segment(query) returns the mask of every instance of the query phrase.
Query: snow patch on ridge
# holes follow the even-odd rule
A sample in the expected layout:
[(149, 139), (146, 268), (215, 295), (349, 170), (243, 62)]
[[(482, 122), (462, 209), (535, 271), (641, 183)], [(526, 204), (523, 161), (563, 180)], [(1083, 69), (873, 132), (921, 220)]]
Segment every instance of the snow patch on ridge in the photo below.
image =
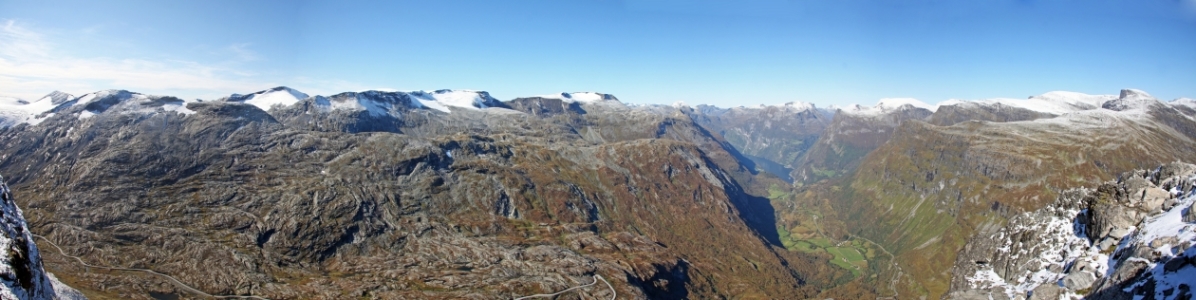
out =
[(1196, 109), (1196, 99), (1188, 98), (1179, 98), (1169, 102), (1170, 105), (1175, 106), (1185, 106), (1191, 108)]
[(937, 109), (937, 105), (930, 105), (916, 99), (910, 98), (883, 98), (874, 106), (851, 105), (843, 108), (832, 107), (832, 109), (839, 109), (841, 112), (854, 115), (869, 116), (878, 116), (901, 110), (905, 107), (909, 107), (926, 109), (933, 112)]
[(553, 95), (542, 95), (537, 97), (549, 99), (557, 99), (568, 102), (594, 103), (604, 101), (619, 101), (615, 96), (608, 94), (593, 92), (574, 92), (572, 93), (561, 93)]
[(877, 107), (886, 108), (890, 110), (895, 110), (903, 106), (908, 105), (913, 107), (926, 109), (932, 111), (936, 110), (936, 106), (933, 106), (913, 98), (883, 98), (878, 102)]
[(379, 89), (356, 92), (347, 92), (327, 97), (321, 96), (311, 96), (287, 87), (279, 87), (247, 95), (234, 94), (223, 99), (230, 102), (241, 102), (253, 105), (266, 111), (275, 106), (289, 107), (304, 101), (312, 101), (318, 108), (334, 110), (366, 111), (370, 114), (377, 116), (389, 114), (396, 105), (400, 106), (431, 109), (451, 114), (453, 108), (476, 110), (490, 107), (499, 102), (484, 91), (460, 90), (453, 90), (445, 89), (433, 91), (422, 91), (400, 92), (393, 89)]
[[(65, 103), (74, 106), (83, 106), (87, 109), (80, 110), (76, 116), (81, 120), (90, 118), (98, 114), (110, 111), (122, 114), (145, 114), (163, 111), (180, 113), (184, 115), (189, 115), (197, 113), (185, 107), (189, 101), (173, 97), (148, 95), (120, 90), (107, 90), (88, 94), (78, 98), (72, 103)], [(88, 105), (98, 101), (104, 102), (97, 105)]]
[(1098, 107), (1103, 103), (1107, 101), (1117, 99), (1117, 95), (1091, 95), (1077, 92), (1061, 91), (1053, 91), (1029, 98), (1034, 99), (1066, 104), (1079, 107)]
[[(1191, 184), (1196, 181), (1196, 177), (1180, 177), (1185, 183), (1174, 183), (1168, 192), (1174, 204), (1160, 206), (1158, 211), (1143, 218), (1141, 222), (1128, 228), (1129, 233), (1110, 251), (1102, 251), (1100, 243), (1091, 242), (1087, 230), (1091, 211), (1068, 207), (1067, 203), (1056, 203), (1039, 210), (1012, 218), (1009, 226), (990, 237), (998, 242), (996, 257), (1028, 258), (1022, 271), (1001, 276), (1001, 272), (1011, 272), (1008, 268), (997, 270), (986, 263), (965, 278), (970, 290), (1002, 291), (1010, 300), (1026, 295), (1041, 285), (1061, 285), (1076, 284), (1083, 273), (1091, 274), (1091, 288), (1122, 271), (1120, 265), (1128, 262), (1143, 263), (1145, 267), (1142, 273), (1125, 279), (1124, 286), (1112, 287), (1139, 294), (1142, 287), (1156, 299), (1177, 299), (1179, 285), (1196, 286), (1196, 265), (1176, 261), (1189, 261), (1196, 256), (1196, 223), (1183, 221), (1184, 215), (1196, 201), (1196, 193), (1191, 191)], [(1080, 299), (1074, 290), (1066, 290), (1063, 299)], [(1128, 207), (1134, 207), (1140, 203), (1127, 203)], [(1075, 289), (1088, 290), (1083, 285)]]
[[(943, 101), (933, 105), (911, 98), (883, 98), (875, 106), (853, 105), (843, 107), (829, 106), (832, 110), (836, 109), (845, 113), (859, 115), (879, 115), (893, 112), (906, 105), (936, 112), (939, 107), (954, 105), (979, 105), (990, 106), (999, 105), (1056, 115), (1061, 115), (1104, 108), (1114, 110), (1127, 110), (1144, 108), (1156, 100), (1146, 92), (1134, 89), (1127, 89), (1122, 91), (1121, 95), (1091, 95), (1077, 92), (1059, 91), (1053, 91), (1024, 99), (1004, 98), (979, 99), (975, 100), (951, 99)], [(1196, 102), (1172, 102), (1179, 105), (1185, 105), (1189, 103), (1196, 108)]]
[(316, 106), (323, 106), (333, 110), (365, 111), (371, 115), (376, 116), (381, 116), (389, 114), (390, 108), (394, 105), (377, 101), (374, 97), (387, 97), (385, 96), (397, 97), (403, 94), (399, 93), (374, 91), (364, 91), (366, 92), (352, 93), (352, 97), (345, 97), (335, 96), (331, 99), (321, 96), (316, 96), (315, 99)]
[[(1016, 299), (1018, 295), (1025, 295), (1040, 285), (1058, 282), (1068, 275), (1061, 266), (1078, 265), (1081, 260), (1096, 274), (1104, 274), (1108, 271), (1107, 258), (1096, 246), (1090, 244), (1082, 232), (1076, 232), (1077, 225), (1074, 220), (1059, 216), (1076, 216), (1082, 212), (1075, 209), (1063, 209), (1052, 206), (1035, 213), (1043, 222), (1028, 224), (1018, 224), (1007, 232), (1003, 230), (998, 237), (1003, 242), (997, 251), (1016, 257), (1024, 255), (1033, 256), (1028, 262), (1032, 267), (1027, 269), (1036, 271), (1009, 275), (1013, 278), (1003, 278), (990, 266), (980, 268), (966, 279), (971, 288), (985, 290), (1003, 290), (1009, 299)], [(1012, 237), (1024, 235), (1028, 232), (1037, 233), (1040, 241), (1032, 252), (1009, 253), (1016, 242)], [(1060, 268), (1052, 271), (1052, 265)]]
[(433, 109), (447, 113), (451, 113), (450, 107), (454, 107), (474, 110), (489, 107), (488, 103), (498, 102), (487, 93), (483, 91), (461, 90), (451, 90), (443, 89), (431, 92), (423, 91), (416, 91), (408, 93), (413, 97), (418, 100), (420, 104), (427, 108)]
[(10, 98), (0, 101), (0, 128), (8, 127), (23, 123), (27, 124), (36, 125), (47, 118), (49, 116), (37, 117), (55, 108), (67, 101), (74, 96), (61, 92), (55, 91), (33, 102), (29, 102), (15, 98)]
[(790, 111), (797, 112), (809, 110), (816, 109), (816, 106), (812, 103), (797, 101), (787, 102), (787, 103), (771, 105), (764, 104), (760, 104), (753, 106), (740, 106), (736, 108), (743, 109), (760, 109), (775, 108), (780, 109), (786, 111)]
[(1101, 105), (1101, 108), (1118, 111), (1139, 110), (1146, 110), (1151, 106), (1160, 103), (1157, 99), (1143, 91), (1134, 89), (1123, 89), (1117, 99), (1107, 101)]
[(955, 105), (965, 105), (972, 104), (990, 106), (998, 105), (1029, 110), (1036, 112), (1058, 115), (1096, 108), (1100, 106), (1092, 105), (1078, 104), (1039, 98), (1020, 99), (1002, 98), (993, 98), (995, 99), (973, 100), (960, 100), (952, 99), (939, 104), (940, 106)]
[[(1191, 246), (1182, 253), (1177, 253), (1179, 244), (1196, 241), (1196, 224), (1183, 221), (1183, 214), (1186, 209), (1192, 209), (1192, 205), (1196, 202), (1196, 195), (1188, 195), (1176, 205), (1163, 213), (1147, 218), (1142, 225), (1137, 226), (1132, 239), (1127, 243), (1123, 241), (1114, 252), (1122, 251), (1130, 245), (1149, 245), (1170, 237), (1176, 237), (1177, 244), (1166, 244), (1154, 249), (1163, 257), (1156, 261), (1147, 261), (1148, 266), (1145, 272), (1138, 278), (1152, 278), (1155, 286), (1153, 295), (1155, 299), (1176, 299), (1178, 292), (1168, 296), (1163, 291), (1178, 288), (1182, 283), (1192, 287), (1196, 281), (1196, 267), (1190, 264), (1173, 271), (1168, 271), (1163, 267), (1164, 263), (1178, 256), (1191, 258), (1196, 256), (1196, 246)], [(1147, 280), (1141, 280), (1126, 288), (1126, 291), (1145, 284)]]
[(274, 105), (289, 106), (309, 97), (308, 95), (288, 87), (277, 87), (271, 89), (262, 91), (248, 95), (243, 95), (235, 94), (230, 97), (226, 98), (227, 101), (240, 102), (256, 106), (264, 111), (269, 111)]
[(1076, 92), (1058, 91), (1053, 91), (1041, 95), (1028, 97), (1027, 99), (999, 98), (972, 100), (951, 99), (938, 104), (938, 107), (952, 105), (967, 105), (971, 104), (989, 106), (999, 105), (1024, 109), (1036, 112), (1059, 115), (1100, 108), (1106, 102), (1118, 99), (1116, 95), (1090, 95)]
[(810, 110), (816, 108), (814, 104), (812, 103), (798, 101), (795, 101), (782, 104), (781, 107), (798, 111)]

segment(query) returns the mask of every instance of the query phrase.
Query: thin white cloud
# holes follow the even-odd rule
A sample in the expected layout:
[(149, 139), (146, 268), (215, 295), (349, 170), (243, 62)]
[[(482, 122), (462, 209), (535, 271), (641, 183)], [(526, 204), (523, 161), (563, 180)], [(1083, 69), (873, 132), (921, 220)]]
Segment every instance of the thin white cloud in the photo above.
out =
[(0, 30), (0, 59), (10, 58), (14, 57), (45, 58), (49, 50), (47, 45), (42, 39), (40, 35), (26, 29), (18, 25), (12, 19), (4, 22), (3, 30)]
[[(63, 54), (55, 49), (54, 43), (41, 34), (13, 20), (3, 21), (0, 31), (0, 95), (14, 96), (25, 99), (35, 99), (51, 91), (60, 90), (76, 95), (105, 89), (123, 89), (147, 93), (172, 95), (187, 98), (213, 98), (235, 93), (245, 93), (285, 84), (236, 68), (237, 63), (257, 60), (261, 57), (249, 48), (250, 44), (237, 44), (226, 47), (231, 62), (208, 64), (193, 61), (171, 60), (150, 60), (134, 58), (78, 57)], [(335, 92), (339, 88), (356, 87), (354, 83), (332, 80), (318, 80), (302, 77), (285, 80), (302, 85), (295, 88), (309, 87), (315, 90)]]
[(255, 61), (260, 58), (257, 53), (249, 49), (250, 44), (246, 43), (241, 43), (228, 46), (225, 49), (235, 54), (238, 60), (245, 61)]

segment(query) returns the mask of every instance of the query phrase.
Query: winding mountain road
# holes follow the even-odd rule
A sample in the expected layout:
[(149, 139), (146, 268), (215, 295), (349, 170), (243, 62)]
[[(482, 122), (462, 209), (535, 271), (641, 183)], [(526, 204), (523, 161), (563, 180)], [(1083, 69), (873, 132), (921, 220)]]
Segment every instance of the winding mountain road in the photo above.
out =
[(537, 298), (554, 297), (561, 294), (571, 291), (592, 286), (596, 284), (600, 280), (605, 283), (612, 292), (611, 300), (616, 299), (617, 293), (613, 286), (600, 275), (595, 274), (593, 283), (577, 286), (560, 291), (555, 293), (547, 294), (537, 294), (515, 298), (514, 300), (520, 300), (533, 298)]
[(60, 247), (55, 243), (46, 237), (36, 234), (31, 234), (35, 237), (40, 238), (56, 248), (60, 254), (66, 257), (72, 258), (82, 265), (87, 267), (123, 271), (131, 271), (148, 273), (165, 279), (183, 291), (208, 298), (219, 299), (250, 299), (269, 300), (266, 298), (255, 296), (229, 295), (213, 295), (194, 288), (180, 281), (172, 276), (147, 269), (100, 266), (86, 263), (79, 257), (68, 254)]

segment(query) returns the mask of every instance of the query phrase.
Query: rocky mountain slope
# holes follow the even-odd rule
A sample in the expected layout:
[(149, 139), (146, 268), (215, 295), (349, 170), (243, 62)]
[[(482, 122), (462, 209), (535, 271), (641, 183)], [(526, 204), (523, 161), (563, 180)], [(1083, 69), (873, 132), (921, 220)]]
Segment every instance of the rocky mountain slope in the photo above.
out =
[(883, 100), (874, 107), (856, 106), (838, 109), (831, 122), (791, 172), (791, 176), (797, 183), (806, 184), (840, 177), (850, 173), (858, 167), (863, 157), (888, 141), (897, 127), (909, 120), (922, 120), (933, 113), (925, 104)]
[(826, 130), (833, 117), (833, 111), (818, 109), (813, 104), (796, 102), (779, 105), (748, 107), (737, 107), (726, 109), (705, 105), (699, 105), (691, 109), (686, 106), (685, 112), (701, 126), (720, 135), (736, 149), (745, 155), (760, 169), (776, 175), (788, 181), (793, 181), (789, 173), (798, 165), (800, 160)]
[[(976, 285), (951, 274), (978, 274), (960, 266), (975, 264), (984, 235), (1050, 205), (1073, 189), (1112, 179), (1122, 172), (1178, 160), (1196, 162), (1196, 106), (1184, 101), (1162, 102), (1136, 89), (1109, 96), (1054, 92), (1025, 99), (993, 99), (925, 104), (913, 99), (885, 99), (874, 106), (854, 106), (825, 110), (799, 103), (748, 108), (628, 105), (605, 93), (563, 93), (500, 101), (481, 91), (351, 92), (323, 96), (281, 87), (205, 101), (110, 90), (77, 96), (54, 94), (36, 101), (0, 102), (0, 168), (27, 197), (21, 197), (32, 231), (47, 237), (36, 242), (62, 250), (46, 253), (45, 266), (95, 299), (137, 299), (234, 295), (276, 298), (507, 298), (572, 289), (567, 298), (904, 298), (989, 295), (1023, 296), (1044, 282)], [(1015, 282), (1020, 270), (998, 273)]]
[(483, 92), (464, 91), (343, 93), (331, 96), (308, 96), (286, 87), (210, 101), (194, 101), (122, 91), (103, 91), (75, 97), (40, 115), (43, 120), (0, 129), (0, 167), (23, 192), (31, 227), (64, 252), (47, 255), (47, 266), (93, 298), (147, 299), (151, 297), (249, 295), (271, 298), (511, 298), (589, 284), (601, 275), (613, 287), (580, 289), (583, 297), (654, 298), (803, 298), (815, 292), (797, 268), (814, 269), (818, 261), (779, 249), (773, 210), (757, 185), (774, 179), (762, 178), (741, 163), (740, 154), (679, 111), (628, 108), (612, 96), (580, 93), (497, 102)]
[(0, 249), (5, 249), (6, 255), (0, 256), (0, 299), (87, 299), (78, 292), (60, 282), (51, 274), (45, 271), (40, 253), (20, 208), (16, 205), (16, 198), (9, 189), (2, 176), (0, 176), (0, 234)]
[(953, 270), (951, 298), (958, 299), (1134, 299), (1191, 299), (1196, 280), (1196, 214), (1191, 207), (1196, 200), (1196, 165), (1173, 163), (1148, 171), (1142, 170), (1121, 174), (1118, 180), (1105, 183), (1093, 189), (1079, 188), (1065, 191), (1052, 203), (1038, 210), (1016, 215), (1006, 225), (983, 228), (967, 243)]
[[(1196, 121), (1174, 105), (1155, 100), (1144, 93), (1130, 90), (1103, 102), (1054, 117), (1009, 122), (969, 121), (942, 126), (917, 120), (907, 121), (896, 128), (887, 142), (865, 156), (855, 172), (843, 178), (807, 187), (792, 197), (793, 202), (784, 205), (779, 218), (794, 235), (812, 231), (835, 240), (856, 240), (872, 243), (892, 254), (895, 266), (869, 269), (885, 270), (875, 285), (884, 292), (915, 297), (922, 295), (937, 298), (949, 290), (950, 269), (963, 246), (979, 229), (1002, 224), (1019, 212), (1038, 210), (1054, 200), (1061, 191), (1114, 178), (1118, 173), (1171, 161), (1194, 161), (1196, 155)], [(872, 220), (864, 223), (849, 220)]]

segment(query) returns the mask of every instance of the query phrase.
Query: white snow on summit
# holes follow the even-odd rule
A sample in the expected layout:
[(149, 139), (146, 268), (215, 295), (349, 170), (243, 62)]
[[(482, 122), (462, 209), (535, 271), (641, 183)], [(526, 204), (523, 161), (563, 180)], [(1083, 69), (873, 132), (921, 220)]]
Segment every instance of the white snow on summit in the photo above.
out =
[(1099, 108), (1103, 102), (1118, 99), (1112, 95), (1089, 95), (1071, 92), (1051, 92), (1042, 95), (1030, 97), (1026, 99), (998, 98), (975, 100), (964, 100), (952, 99), (939, 103), (939, 107), (951, 105), (966, 105), (971, 104), (991, 106), (998, 105), (1025, 109), (1032, 111), (1057, 115)]
[(910, 98), (883, 98), (878, 102), (877, 107), (881, 107), (886, 108), (890, 110), (895, 110), (905, 105), (909, 105), (917, 108), (921, 108), (933, 111), (936, 109), (936, 106), (932, 106), (916, 99)]
[(559, 99), (568, 102), (574, 102), (591, 103), (609, 100), (617, 101), (618, 99), (612, 95), (608, 94), (592, 92), (575, 92), (571, 93), (563, 93), (552, 95), (543, 95), (538, 97), (549, 99)]
[(794, 102), (790, 102), (782, 104), (781, 107), (798, 111), (802, 111), (806, 110), (815, 109), (815, 105), (812, 103), (796, 101), (792, 101)]
[(15, 98), (10, 98), (0, 101), (0, 128), (12, 126), (19, 124), (26, 123), (33, 125), (40, 123), (46, 117), (38, 118), (37, 116), (45, 112), (52, 110), (67, 99), (74, 98), (70, 95), (56, 91), (31, 103)]
[(1156, 99), (1148, 93), (1144, 91), (1137, 89), (1123, 89), (1120, 94), (1119, 98), (1124, 99), (1148, 99), (1152, 100)]
[(1091, 108), (1099, 107), (1106, 101), (1117, 99), (1118, 95), (1091, 95), (1082, 93), (1065, 91), (1052, 91), (1041, 95), (1030, 97), (1030, 99), (1036, 99), (1054, 103), (1070, 105), (1076, 107), (1093, 107)]
[(314, 101), (317, 107), (325, 107), (332, 110), (367, 111), (370, 115), (377, 116), (387, 115), (394, 104), (380, 102), (370, 96), (378, 96), (382, 97), (399, 95), (400, 93), (373, 90), (367, 91), (352, 93), (352, 97), (344, 97), (340, 95), (334, 96), (330, 98), (322, 96), (315, 96)]
[(938, 107), (935, 105), (930, 105), (916, 99), (910, 98), (883, 98), (874, 106), (851, 105), (843, 108), (833, 107), (831, 109), (838, 109), (842, 112), (855, 115), (870, 116), (877, 116), (900, 110), (903, 107), (907, 106), (935, 111)]
[(1025, 109), (1032, 111), (1057, 115), (1062, 115), (1094, 110), (1103, 108), (1110, 110), (1120, 111), (1144, 109), (1158, 101), (1146, 92), (1134, 89), (1126, 89), (1121, 91), (1120, 95), (1092, 95), (1074, 92), (1060, 91), (1055, 91), (1023, 99), (1000, 98), (976, 100), (960, 100), (954, 99), (942, 102), (938, 106), (967, 104), (986, 105), (1000, 105)]
[(1118, 111), (1137, 110), (1145, 110), (1151, 106), (1162, 103), (1149, 94), (1143, 91), (1134, 89), (1123, 89), (1117, 99), (1111, 100), (1101, 104), (1101, 108)]
[(737, 108), (748, 109), (764, 109), (772, 107), (787, 111), (791, 111), (798, 112), (813, 109), (815, 109), (815, 105), (812, 103), (797, 101), (793, 101), (785, 103), (773, 105), (759, 104), (755, 106), (740, 106)]
[(392, 104), (378, 102), (374, 97), (395, 97), (410, 96), (416, 106), (435, 110), (451, 114), (451, 107), (470, 109), (478, 109), (490, 107), (493, 103), (498, 101), (490, 96), (487, 92), (467, 90), (448, 90), (399, 92), (392, 89), (379, 89), (362, 91), (354, 93), (347, 98), (340, 94), (329, 97), (319, 96), (312, 96), (287, 87), (277, 87), (271, 89), (247, 95), (235, 94), (223, 99), (230, 102), (241, 102), (253, 105), (266, 111), (277, 105), (287, 107), (311, 99), (317, 106), (321, 106), (336, 110), (367, 111), (373, 115), (381, 115), (388, 114)]
[(1185, 106), (1191, 108), (1196, 109), (1196, 99), (1188, 98), (1179, 98), (1169, 102), (1170, 105), (1175, 106)]
[[(309, 97), (308, 95), (288, 87), (277, 87), (272, 89), (262, 91), (252, 94), (246, 96), (234, 94), (229, 101), (237, 101), (245, 103), (253, 105), (265, 111), (269, 111), (270, 108), (275, 105), (289, 106)], [(246, 97), (239, 100), (232, 99)]]
[(117, 97), (113, 104), (98, 111), (93, 111), (85, 109), (79, 112), (77, 116), (80, 119), (86, 119), (105, 111), (115, 111), (123, 114), (152, 113), (158, 111), (159, 108), (164, 111), (170, 111), (188, 115), (196, 113), (185, 106), (190, 101), (172, 97), (148, 95), (120, 90), (106, 90), (87, 94), (77, 99), (73, 106), (85, 105), (97, 101), (111, 101), (106, 99), (113, 97)]
[(497, 101), (486, 92), (481, 91), (463, 90), (450, 90), (444, 89), (431, 92), (423, 91), (416, 91), (408, 93), (415, 98), (425, 107), (448, 113), (452, 113), (449, 107), (455, 107), (469, 109), (473, 109), (486, 108), (491, 101)]
[[(1132, 110), (1145, 108), (1158, 100), (1143, 91), (1132, 89), (1122, 90), (1121, 95), (1091, 95), (1077, 92), (1059, 91), (1054, 91), (1035, 96), (1031, 96), (1026, 99), (998, 98), (971, 100), (951, 99), (932, 105), (910, 98), (888, 98), (882, 99), (874, 106), (852, 105), (844, 107), (830, 106), (831, 110), (838, 110), (845, 113), (859, 115), (879, 115), (892, 112), (905, 105), (935, 111), (940, 107), (954, 105), (978, 105), (991, 106), (998, 105), (1025, 109), (1032, 111), (1056, 115), (1061, 115), (1104, 108), (1114, 110)], [(1172, 102), (1172, 105), (1188, 105), (1196, 108), (1196, 102), (1190, 99), (1182, 98)]]

